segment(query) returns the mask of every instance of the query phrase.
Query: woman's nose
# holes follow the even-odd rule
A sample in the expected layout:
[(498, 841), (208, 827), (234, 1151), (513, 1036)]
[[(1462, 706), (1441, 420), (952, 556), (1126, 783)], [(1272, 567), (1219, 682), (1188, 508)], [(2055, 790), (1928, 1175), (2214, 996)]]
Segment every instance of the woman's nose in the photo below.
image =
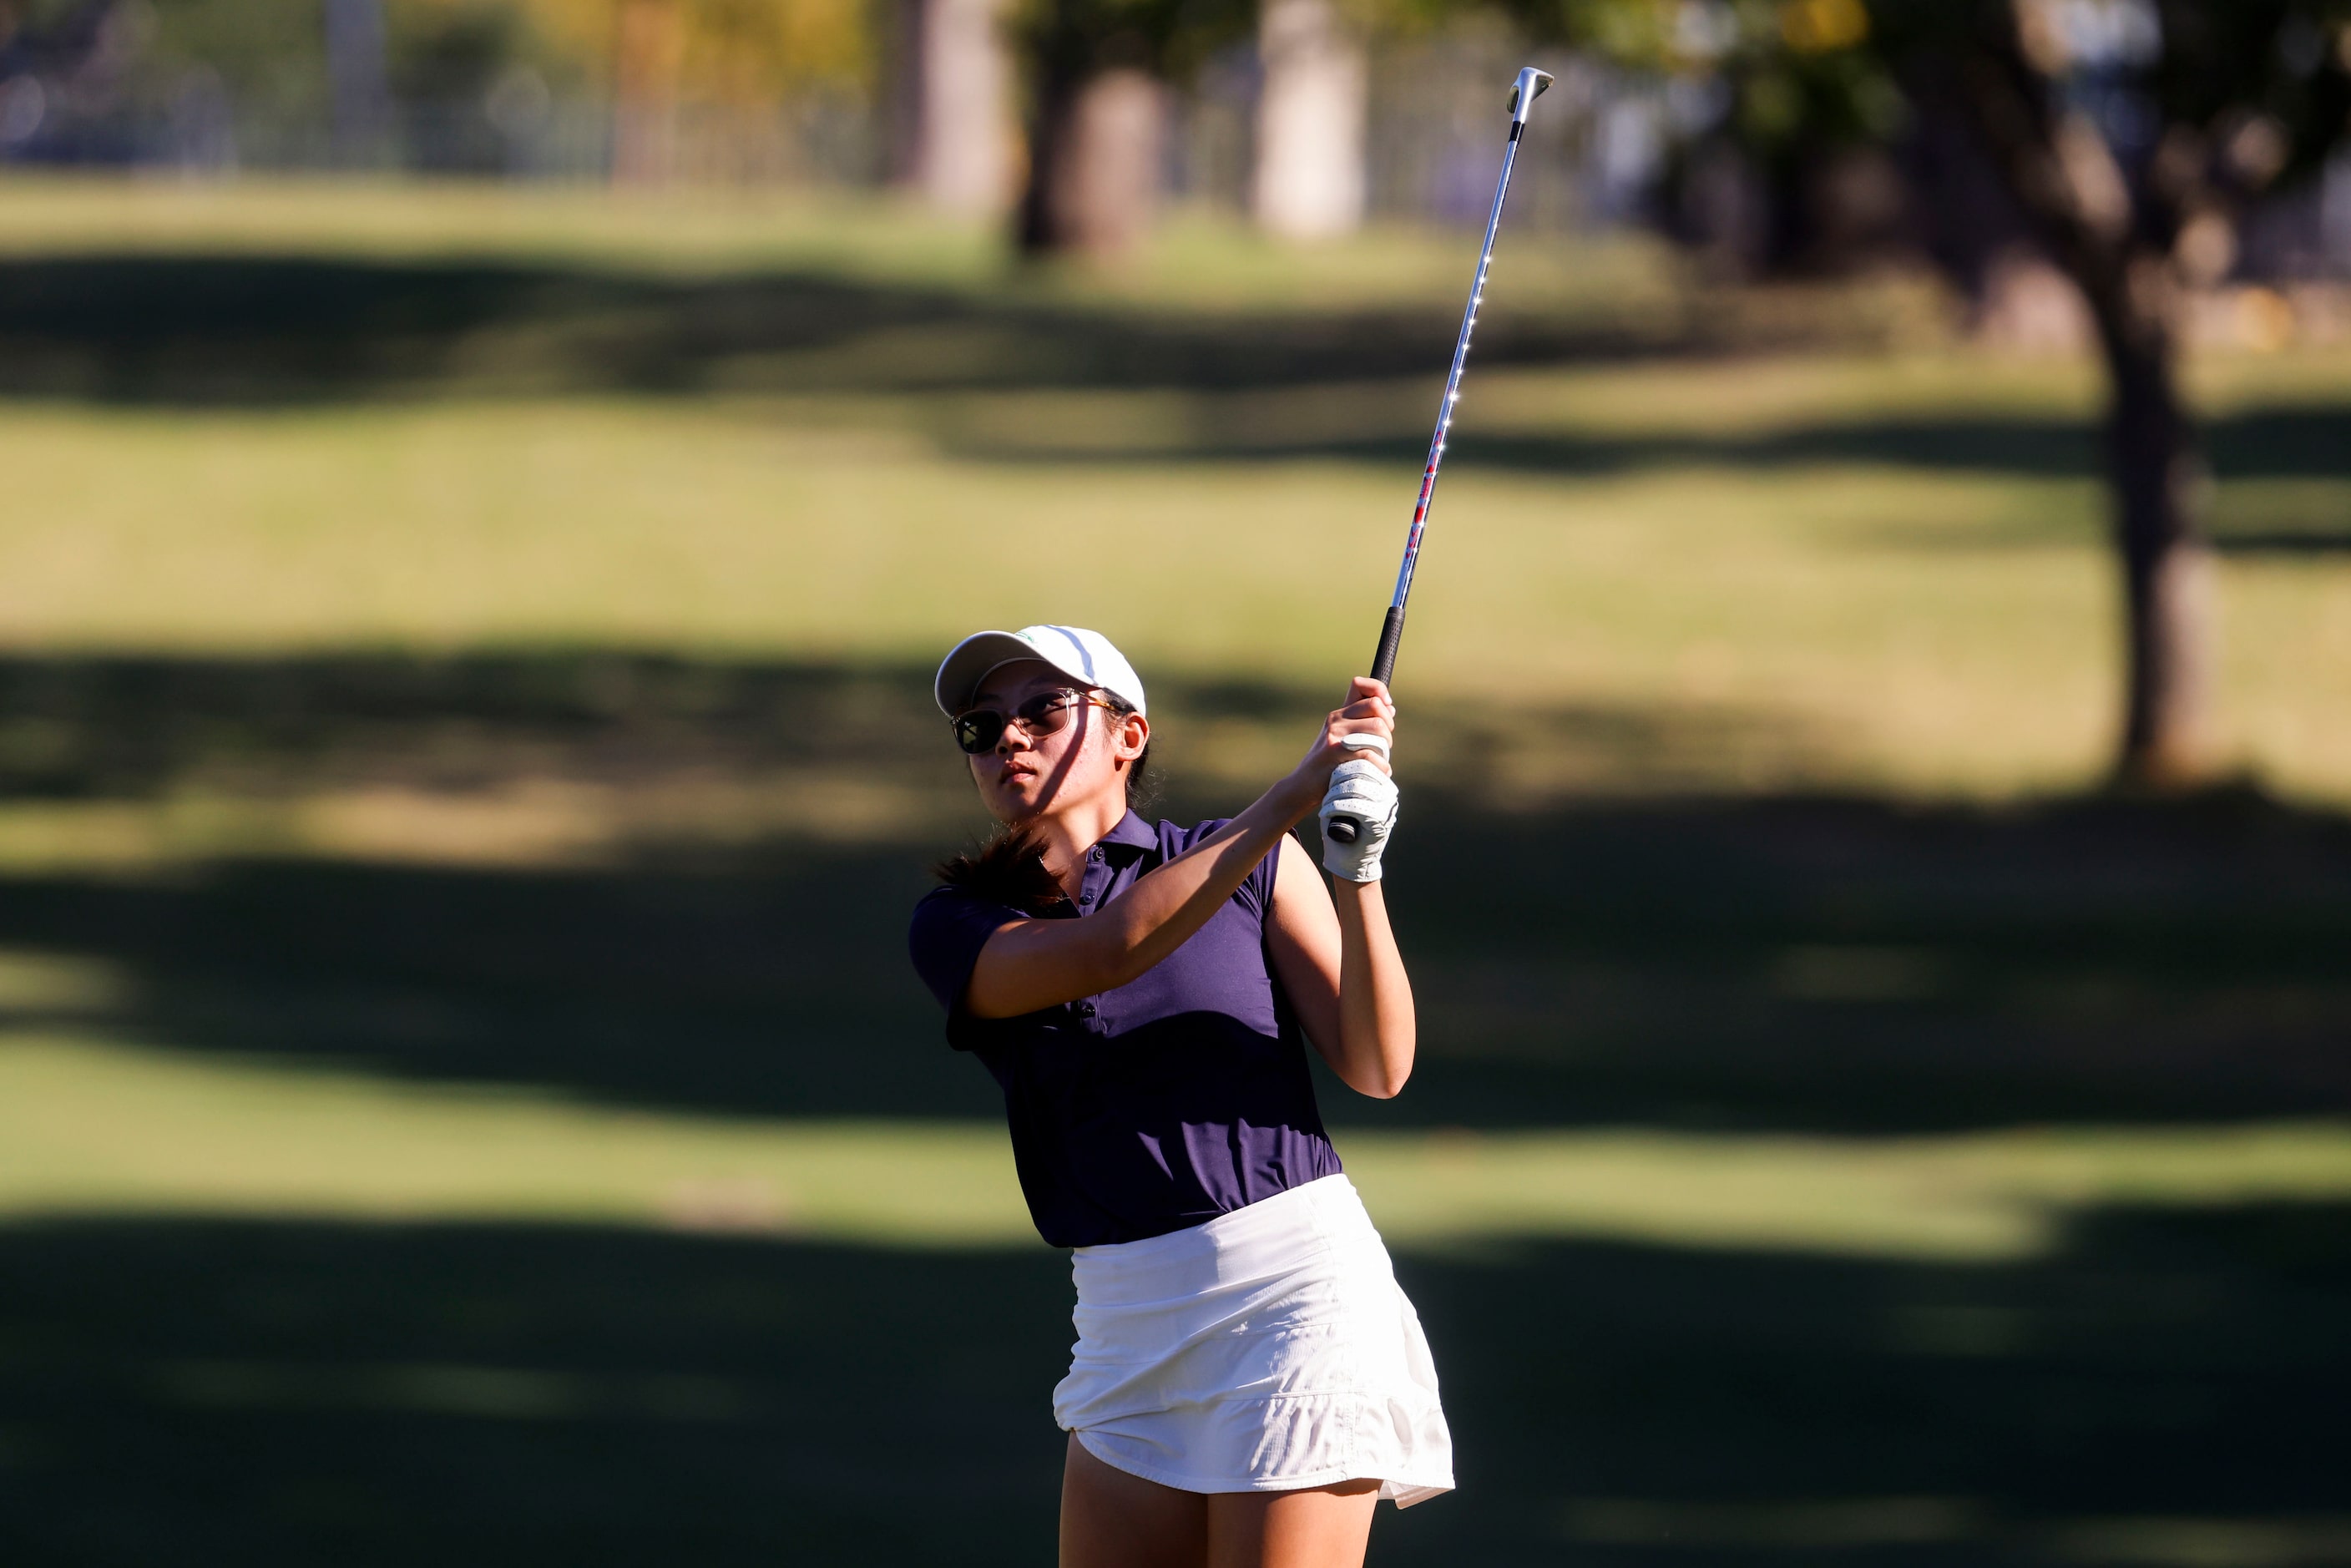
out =
[(1008, 750), (1035, 749), (1038, 744), (1039, 727), (1044, 721), (1016, 717), (1009, 717), (998, 741), (999, 753)]

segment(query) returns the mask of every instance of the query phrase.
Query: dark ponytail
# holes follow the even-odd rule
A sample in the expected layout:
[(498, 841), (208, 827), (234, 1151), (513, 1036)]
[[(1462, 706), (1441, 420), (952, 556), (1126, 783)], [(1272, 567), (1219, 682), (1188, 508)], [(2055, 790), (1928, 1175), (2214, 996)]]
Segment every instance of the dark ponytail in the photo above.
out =
[(1066, 893), (1043, 863), (1042, 845), (1027, 827), (1013, 827), (1002, 830), (975, 850), (958, 853), (936, 863), (932, 869), (941, 883), (1033, 915), (1041, 915), (1067, 902)]

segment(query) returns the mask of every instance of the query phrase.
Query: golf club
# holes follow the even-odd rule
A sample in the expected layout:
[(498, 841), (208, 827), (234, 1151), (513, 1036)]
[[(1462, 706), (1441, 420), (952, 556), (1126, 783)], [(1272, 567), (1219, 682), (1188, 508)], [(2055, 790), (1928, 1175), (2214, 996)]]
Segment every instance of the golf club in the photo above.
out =
[[(1392, 601), (1387, 610), (1370, 674), (1384, 684), (1389, 681), (1397, 653), (1424, 531), (1455, 408), (1519, 143), (1534, 99), (1545, 91), (1554, 78), (1530, 66), (1519, 71), (1508, 105), (1511, 119), (1506, 147), (1468, 300), (1456, 344)], [(1362, 827), (1355, 818), (1341, 815), (1332, 817), (1327, 830), (1332, 839), (1342, 843), (1354, 843)]]

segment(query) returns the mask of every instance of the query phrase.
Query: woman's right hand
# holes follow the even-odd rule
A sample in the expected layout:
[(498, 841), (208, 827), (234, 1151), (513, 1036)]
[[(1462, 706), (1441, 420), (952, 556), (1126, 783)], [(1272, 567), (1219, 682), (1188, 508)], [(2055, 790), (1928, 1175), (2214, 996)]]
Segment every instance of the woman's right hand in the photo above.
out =
[[(1332, 774), (1340, 764), (1357, 758), (1372, 759), (1384, 773), (1391, 770), (1390, 756), (1395, 725), (1395, 706), (1385, 685), (1368, 676), (1357, 676), (1352, 680), (1345, 705), (1331, 713), (1313, 744), (1284, 784), (1284, 804), (1293, 807), (1292, 824), (1317, 810), (1326, 792)], [(1374, 737), (1381, 745), (1347, 744), (1348, 737)]]
[(1008, 919), (984, 944), (965, 992), (964, 1003), (975, 1017), (996, 1019), (1014, 1017), (1127, 985), (1183, 944), (1223, 906), (1292, 828), (1322, 806), (1335, 769), (1349, 760), (1387, 771), (1386, 746), (1394, 733), (1394, 706), (1384, 684), (1359, 677), (1351, 684), (1346, 704), (1330, 714), (1314, 743), (1297, 767), (1247, 809), (1195, 846), (1136, 880), (1127, 891), (1083, 919)]

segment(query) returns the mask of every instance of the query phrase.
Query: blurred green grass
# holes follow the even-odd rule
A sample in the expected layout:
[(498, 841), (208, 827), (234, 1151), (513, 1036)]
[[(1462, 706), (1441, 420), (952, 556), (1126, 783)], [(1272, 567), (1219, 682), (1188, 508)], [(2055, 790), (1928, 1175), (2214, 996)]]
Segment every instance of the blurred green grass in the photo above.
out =
[[(1086, 412), (1012, 398), (735, 403), (503, 402), (259, 413), (16, 408), (0, 426), (13, 502), (0, 533), (0, 614), (18, 648), (266, 653), (350, 646), (433, 650), (558, 645), (912, 661), (983, 622), (1101, 622), (1150, 670), (1198, 677), (1230, 672), (1328, 684), (1355, 665), (1394, 569), (1415, 399), (1396, 394), (1353, 426), (1387, 459), (1071, 455), (1087, 427), (1183, 443), (1192, 400), (1090, 398)], [(1486, 427), (1471, 404), (1431, 529), (1399, 690), (1405, 703), (1572, 701), (1743, 718), (1777, 733), (1776, 755), (1697, 782), (1736, 788), (1836, 785), (1994, 797), (2086, 784), (2105, 761), (2119, 671), (2098, 485), (2084, 476), (1954, 471), (1855, 455), (1750, 465), (1733, 450), (1604, 474), (1527, 475), (1479, 463)], [(2351, 551), (2275, 549), (2223, 558), (2222, 755), (2292, 795), (2351, 796)], [(2329, 541), (2331, 518), (2351, 514), (2351, 479), (2247, 476), (2220, 486), (2221, 533)], [(1692, 368), (1689, 403), (1647, 426), (1650, 435), (1689, 435), (1748, 418), (1785, 397), (1790, 366)], [(1921, 367), (1809, 367), (1841, 397), (1915, 396), (1925, 380), (1961, 401), (1980, 395), (1976, 368), (1959, 359)], [(1655, 371), (1568, 370), (1492, 378), (1491, 402), (1525, 392), (1576, 402), (1655, 395)], [(1301, 418), (1329, 405), (1311, 389), (1290, 396)], [(2257, 367), (2231, 367), (2257, 396)]]
[[(98, 1036), (0, 1035), (0, 1218), (18, 1223), (123, 1214), (396, 1223), (504, 1220), (605, 1225), (921, 1249), (1034, 1248), (1002, 1129), (985, 1122), (758, 1121), (601, 1108), (546, 1092), (391, 1085), (375, 1075), (179, 1059)], [(1965, 1265), (2013, 1264), (2048, 1257), (2077, 1212), (2122, 1204), (2187, 1208), (2351, 1200), (2351, 1127), (2316, 1123), (2124, 1130), (2061, 1128), (1909, 1138), (1701, 1135), (1660, 1131), (1343, 1133), (1340, 1151), (1392, 1248), (1443, 1253), (1511, 1243), (1588, 1239)], [(16, 959), (14, 979), (40, 972)]]
[[(1448, 338), (1460, 235), (1379, 232), (1348, 246), (1288, 250), (1191, 218), (1128, 273), (1011, 271), (990, 238), (877, 202), (663, 200), (337, 183), (183, 189), (36, 179), (0, 186), (0, 339), (25, 344), (0, 434), (13, 504), (0, 523), (0, 864), (24, 879), (174, 877), (282, 858), (534, 873), (824, 845), (908, 858), (973, 824), (956, 768), (927, 744), (918, 673), (938, 647), (979, 622), (1095, 622), (1133, 649), (1162, 694), (1162, 756), (1186, 809), (1227, 809), (1284, 764), (1325, 688), (1353, 665), (1386, 582), (1438, 361), (1402, 373), (1403, 348)], [(1949, 802), (2021, 801), (2095, 779), (2116, 676), (2086, 363), (1987, 358), (1886, 318), (1886, 290), (1758, 302), (1709, 295), (1652, 250), (1514, 236), (1437, 513), (1403, 670), (1405, 779), (1494, 832), (1541, 832), (1595, 801), (1849, 794)], [(2227, 621), (2227, 753), (2271, 788), (2324, 803), (2350, 794), (2351, 562), (2338, 523), (2351, 509), (2351, 350), (2204, 359), (2194, 380), (2215, 432)], [(1919, 927), (1800, 918), (1756, 935), (1769, 1007), (1872, 992), (1872, 953), (1905, 967), (1888, 996), (1979, 1009), (1948, 976), (1989, 962), (2002, 1016), (2046, 1028), (2043, 984), (1952, 940), (1941, 893)], [(1431, 929), (1437, 1049), (1498, 1064), (1582, 1036), (1508, 976), (1562, 975), (1557, 947)], [(1657, 953), (1577, 982), (1646, 1018), (1704, 989), (1667, 923)], [(1736, 1038), (1758, 1009), (1725, 996), (1666, 1036)], [(1520, 1179), (1443, 1183), (1442, 1228)], [(2299, 926), (2250, 983), (2306, 985)], [(1985, 821), (1986, 854), (2029, 862), (2032, 838)], [(289, 1202), (326, 1176), (298, 1161), (271, 1179)], [(867, 1216), (876, 1236), (928, 1210), (913, 1197)], [(1799, 321), (1792, 350), (1753, 326), (1771, 312)], [(610, 1135), (580, 1125), (554, 1143), (587, 1152)]]
[[(958, 225), (885, 198), (819, 193), (694, 191), (623, 193), (578, 188), (278, 179), (208, 185), (115, 181), (12, 171), (1, 199), (9, 218), (0, 251), (9, 255), (337, 256), (373, 261), (475, 257), (506, 262), (569, 262), (690, 277), (796, 271), (860, 279), (941, 285), (981, 293), (1090, 298), (1158, 308), (1235, 308), (1285, 313), (1445, 301), (1467, 282), (1458, 237), (1417, 228), (1380, 228), (1344, 245), (1317, 247), (1308, 267), (1290, 247), (1257, 240), (1217, 219), (1180, 212), (1140, 258), (1113, 269), (1076, 265), (1042, 273), (1014, 274), (1001, 232), (993, 225)], [(1554, 311), (1585, 301), (1604, 310), (1635, 300), (1668, 311), (1676, 305), (1672, 268), (1656, 246), (1632, 240), (1579, 246), (1569, 257), (1520, 256), (1518, 287)]]
[[(1393, 234), (1293, 252), (1188, 215), (1131, 272), (1011, 272), (993, 239), (879, 204), (250, 183), (218, 189), (14, 178), (0, 186), (0, 1499), (52, 1555), (365, 1561), (876, 1560), (1026, 1561), (1049, 1532), (1055, 1449), (1041, 1402), (1067, 1341), (1062, 1261), (1029, 1243), (984, 1073), (946, 1054), (897, 946), (924, 860), (978, 826), (923, 685), (937, 650), (976, 624), (1076, 619), (1113, 632), (1152, 679), (1171, 815), (1230, 810), (1281, 766), (1367, 644), (1394, 567), (1468, 254), (1460, 235)], [(1325, 1103), (1436, 1338), (1475, 1495), (1382, 1526), (1384, 1562), (2021, 1561), (2276, 1563), (2331, 1551), (2322, 1440), (2341, 1391), (2351, 838), (2351, 350), (2201, 358), (2191, 369), (2220, 473), (2225, 758), (2259, 783), (2172, 805), (2095, 800), (2117, 678), (2087, 365), (1990, 358), (1948, 340), (1929, 289), (1708, 291), (1648, 248), (1507, 237), (1399, 672), (1412, 814), (1391, 885), (1425, 1010), (1423, 1067), (1402, 1101)]]
[[(1296, 253), (1195, 226), (1123, 280), (1010, 274), (985, 244), (883, 207), (794, 204), (774, 212), (405, 190), (155, 190), (32, 182), (0, 189), (16, 304), (0, 303), (18, 395), (0, 430), (12, 503), (0, 531), (0, 625), (17, 648), (220, 652), (571, 646), (914, 662), (979, 622), (1100, 621), (1155, 672), (1329, 684), (1356, 664), (1391, 575), (1448, 330), (1452, 237), (1401, 235)], [(1983, 799), (2094, 781), (2110, 740), (2118, 670), (2086, 365), (1999, 361), (1952, 346), (1858, 351), (1825, 334), (1772, 354), (1665, 266), (1521, 236), (1487, 326), (1433, 527), (1400, 688), (1406, 704), (1581, 703), (1691, 717), (1739, 740), (1681, 781), (1701, 789), (1853, 788)], [(2292, 797), (2350, 796), (2351, 549), (2344, 548), (2351, 350), (2201, 361), (2193, 379), (2215, 432), (2223, 604), (2222, 759)], [(1497, 785), (1531, 797), (1633, 781), (1540, 762)], [(174, 279), (197, 260), (228, 269), (175, 306)], [(130, 255), (152, 266), (113, 283), (86, 263)], [(1655, 322), (1675, 357), (1625, 360)]]

